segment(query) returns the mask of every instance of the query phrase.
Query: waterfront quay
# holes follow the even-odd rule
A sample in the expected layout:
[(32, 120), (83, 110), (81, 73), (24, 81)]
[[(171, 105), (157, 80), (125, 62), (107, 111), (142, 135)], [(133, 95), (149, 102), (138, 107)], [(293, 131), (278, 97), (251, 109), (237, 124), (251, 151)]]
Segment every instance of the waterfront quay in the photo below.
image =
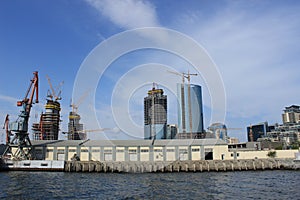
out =
[(186, 161), (164, 162), (110, 162), (88, 161), (66, 161), (64, 171), (67, 172), (89, 172), (112, 173), (145, 173), (162, 172), (160, 173), (169, 172), (208, 172), (212, 171), (217, 172), (236, 171), (265, 170), (277, 170), (281, 169), (290, 170), (300, 170), (300, 162), (296, 162), (292, 159), (254, 159), (250, 160), (235, 160), (227, 161), (223, 160), (215, 161), (212, 160), (208, 161)]

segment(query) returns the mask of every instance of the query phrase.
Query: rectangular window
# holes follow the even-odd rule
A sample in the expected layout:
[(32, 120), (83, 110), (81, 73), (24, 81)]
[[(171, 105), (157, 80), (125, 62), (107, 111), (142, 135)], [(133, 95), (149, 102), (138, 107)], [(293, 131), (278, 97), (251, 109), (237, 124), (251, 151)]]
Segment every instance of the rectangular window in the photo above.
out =
[(187, 153), (187, 149), (179, 149), (179, 153)]
[(76, 149), (69, 149), (69, 152), (76, 152)]
[(233, 157), (233, 153), (231, 153), (231, 157)]
[(136, 153), (136, 149), (131, 149), (130, 148), (129, 153)]
[(162, 152), (162, 149), (154, 149), (154, 152)]
[(239, 157), (239, 153), (237, 153), (237, 157)]
[(124, 153), (124, 150), (122, 149), (117, 149), (116, 152), (119, 153)]
[(141, 149), (142, 154), (143, 153), (146, 153), (150, 151), (147, 149)]
[(88, 149), (81, 149), (81, 152), (89, 152)]
[(112, 153), (112, 150), (110, 149), (106, 149), (105, 148), (104, 153)]
[(47, 152), (53, 152), (53, 149), (47, 149)]
[(100, 149), (92, 149), (92, 152), (100, 152)]
[(175, 152), (175, 149), (168, 149), (165, 151), (170, 152)]
[(194, 148), (193, 147), (192, 152), (199, 152), (201, 150), (198, 148)]
[(63, 149), (59, 149), (58, 148), (57, 153), (61, 153), (64, 154), (65, 150)]

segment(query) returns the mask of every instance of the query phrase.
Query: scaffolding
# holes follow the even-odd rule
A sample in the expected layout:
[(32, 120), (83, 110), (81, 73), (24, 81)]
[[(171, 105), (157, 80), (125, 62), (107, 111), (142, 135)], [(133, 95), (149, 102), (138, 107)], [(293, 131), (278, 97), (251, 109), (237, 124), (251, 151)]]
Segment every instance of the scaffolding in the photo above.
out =
[(59, 127), (60, 121), (60, 110), (61, 110), (59, 102), (55, 100), (55, 101), (48, 99), (47, 98), (47, 102), (45, 106), (45, 113), (42, 113), (40, 118), (40, 122), (38, 123), (33, 123), (32, 127), (33, 135), (33, 139), (36, 140), (58, 140)]

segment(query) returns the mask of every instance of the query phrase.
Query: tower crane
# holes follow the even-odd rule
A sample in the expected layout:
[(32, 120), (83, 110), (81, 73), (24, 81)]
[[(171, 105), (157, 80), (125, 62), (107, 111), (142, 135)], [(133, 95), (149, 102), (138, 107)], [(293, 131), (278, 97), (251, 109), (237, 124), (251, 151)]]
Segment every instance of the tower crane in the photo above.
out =
[[(13, 158), (20, 160), (32, 159), (32, 145), (29, 138), (27, 131), (28, 131), (28, 123), (30, 115), (31, 108), (33, 103), (34, 97), (35, 95), (35, 103), (38, 103), (38, 72), (36, 71), (37, 72), (33, 72), (34, 77), (31, 79), (29, 88), (28, 89), (23, 100), (17, 102), (17, 106), (21, 106), (21, 110), (18, 118), (16, 121), (9, 123), (9, 126), (8, 131), (14, 132), (14, 136), (12, 140), (8, 145), (2, 156), (4, 155), (5, 156), (8, 152), (12, 153)], [(12, 151), (12, 147), (17, 148), (16, 151)]]
[(187, 79), (188, 83), (188, 104), (189, 122), (190, 136), (191, 140), (193, 138), (192, 131), (192, 119), (191, 102), (191, 95), (190, 84), (191, 76), (195, 76), (199, 75), (195, 73), (191, 74), (188, 69), (188, 73), (180, 73), (168, 70), (168, 72), (182, 77), (181, 94), (181, 102), (182, 120), (182, 125), (183, 133), (187, 132), (186, 131), (185, 111), (185, 104), (184, 93), (184, 89), (185, 79)]
[(72, 98), (71, 100), (70, 107), (72, 107), (72, 111), (73, 113), (77, 113), (79, 105), (81, 104), (88, 95), (89, 93), (89, 91), (86, 91), (85, 93), (81, 95), (79, 99), (78, 99), (76, 103), (72, 103)]
[(50, 87), (50, 89), (51, 91), (48, 90), (48, 92), (47, 97), (48, 97), (52, 100), (58, 101), (56, 100), (61, 100), (61, 89), (60, 89), (64, 82), (62, 81), (59, 85), (57, 89), (58, 90), (59, 90), (57, 94), (56, 95), (56, 91), (55, 91), (51, 82), (51, 78), (50, 80), (49, 76), (46, 75), (47, 81), (48, 79), (48, 83)]

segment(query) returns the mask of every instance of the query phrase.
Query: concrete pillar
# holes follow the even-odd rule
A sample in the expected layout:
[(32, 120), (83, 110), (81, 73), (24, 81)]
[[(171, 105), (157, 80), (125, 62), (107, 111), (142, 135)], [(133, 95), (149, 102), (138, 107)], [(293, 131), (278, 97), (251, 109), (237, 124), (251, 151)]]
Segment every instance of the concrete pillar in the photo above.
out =
[(154, 150), (153, 146), (150, 146), (149, 149), (149, 161), (152, 161), (153, 163), (154, 159)]
[(116, 146), (113, 146), (112, 149), (112, 160), (115, 161), (116, 161)]
[(54, 147), (53, 152), (53, 160), (57, 160), (57, 147)]
[(205, 151), (204, 146), (201, 146), (200, 149), (200, 158), (201, 160), (205, 160)]
[(88, 156), (88, 161), (91, 161), (92, 159), (92, 147), (90, 145), (88, 148), (89, 153), (88, 151), (89, 155)]
[(140, 161), (140, 146), (138, 146), (137, 149), (137, 161)]
[(69, 160), (68, 159), (68, 156), (69, 148), (67, 145), (65, 148), (65, 161)]
[(166, 146), (163, 146), (163, 161), (166, 161), (167, 160), (166, 157), (167, 156), (166, 151)]
[(188, 160), (192, 160), (192, 155), (191, 146), (188, 146)]
[(124, 151), (125, 155), (125, 161), (129, 161), (129, 152), (128, 147), (125, 147)]
[(76, 153), (79, 158), (80, 158), (81, 152), (81, 146), (77, 146)]
[(179, 147), (177, 146), (175, 146), (175, 159), (178, 160), (179, 160)]
[(104, 161), (104, 148), (102, 145), (100, 148), (100, 161)]

